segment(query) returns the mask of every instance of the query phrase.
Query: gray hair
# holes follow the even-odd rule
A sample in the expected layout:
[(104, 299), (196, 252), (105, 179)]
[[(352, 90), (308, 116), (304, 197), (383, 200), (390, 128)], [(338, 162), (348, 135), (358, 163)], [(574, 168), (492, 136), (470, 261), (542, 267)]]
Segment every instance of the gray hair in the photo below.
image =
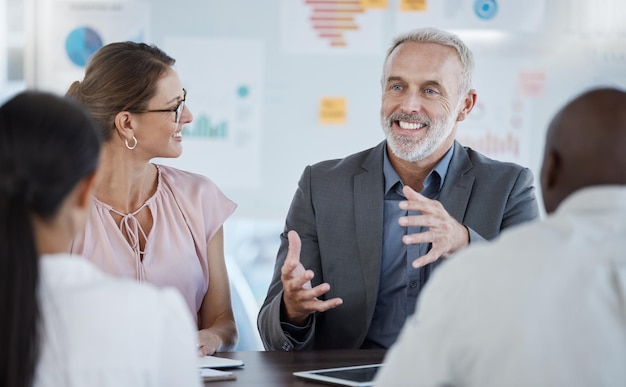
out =
[[(457, 52), (463, 67), (460, 93), (463, 94), (468, 92), (472, 87), (472, 79), (474, 67), (474, 58), (472, 52), (458, 36), (452, 33), (434, 28), (422, 28), (413, 30), (396, 37), (387, 51), (384, 63), (385, 66), (389, 57), (396, 48), (401, 44), (405, 42), (433, 43), (454, 48)], [(383, 85), (385, 81), (384, 67), (383, 68), (383, 77), (381, 81)]]

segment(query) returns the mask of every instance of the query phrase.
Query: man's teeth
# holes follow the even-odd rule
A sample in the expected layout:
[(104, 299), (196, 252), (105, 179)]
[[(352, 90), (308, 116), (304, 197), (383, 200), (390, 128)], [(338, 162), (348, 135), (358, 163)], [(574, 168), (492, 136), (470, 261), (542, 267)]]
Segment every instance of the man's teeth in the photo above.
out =
[(402, 129), (406, 129), (411, 130), (418, 129), (424, 127), (425, 127), (425, 125), (420, 123), (407, 122), (403, 121), (399, 121), (399, 125)]
[(182, 137), (182, 132), (175, 132), (174, 135), (174, 137)]

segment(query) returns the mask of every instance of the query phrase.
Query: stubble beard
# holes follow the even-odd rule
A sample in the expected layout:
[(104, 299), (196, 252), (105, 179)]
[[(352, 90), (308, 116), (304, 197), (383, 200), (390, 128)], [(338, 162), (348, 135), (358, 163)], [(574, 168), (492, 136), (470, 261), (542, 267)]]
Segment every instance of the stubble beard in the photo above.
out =
[[(454, 127), (454, 116), (439, 117), (433, 120), (416, 114), (393, 113), (389, 117), (385, 118), (381, 110), (381, 124), (387, 140), (387, 143), (394, 155), (408, 162), (414, 162), (422, 160), (433, 154), (438, 148), (452, 132)], [(392, 123), (399, 120), (414, 122), (418, 122), (428, 125), (424, 128), (418, 130), (426, 130), (426, 134), (421, 138), (417, 139), (411, 136), (405, 136), (398, 133), (394, 133), (392, 129)]]

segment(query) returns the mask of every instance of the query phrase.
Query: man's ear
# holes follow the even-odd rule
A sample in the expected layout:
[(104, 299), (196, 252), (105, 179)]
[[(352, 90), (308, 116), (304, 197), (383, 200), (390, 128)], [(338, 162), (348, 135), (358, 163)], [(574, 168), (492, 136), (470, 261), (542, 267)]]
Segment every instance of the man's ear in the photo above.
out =
[(465, 119), (471, 111), (475, 105), (477, 98), (477, 94), (474, 89), (470, 89), (463, 98), (460, 109), (458, 113), (456, 121), (459, 122), (465, 120)]
[(546, 153), (543, 163), (541, 171), (541, 184), (544, 190), (551, 190), (557, 185), (560, 172), (561, 164), (561, 158), (556, 152), (551, 151)]

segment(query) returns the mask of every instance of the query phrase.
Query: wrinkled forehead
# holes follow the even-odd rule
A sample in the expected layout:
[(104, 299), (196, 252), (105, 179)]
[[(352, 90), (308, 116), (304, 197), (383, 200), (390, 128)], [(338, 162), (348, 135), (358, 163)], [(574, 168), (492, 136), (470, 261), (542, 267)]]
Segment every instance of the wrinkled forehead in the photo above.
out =
[(408, 81), (429, 82), (436, 82), (441, 84), (445, 84), (450, 88), (459, 88), (463, 81), (463, 66), (457, 51), (453, 48), (448, 46), (434, 43), (414, 42), (404, 42), (391, 52), (384, 63), (381, 78), (381, 84), (384, 85), (390, 77), (404, 79)]

